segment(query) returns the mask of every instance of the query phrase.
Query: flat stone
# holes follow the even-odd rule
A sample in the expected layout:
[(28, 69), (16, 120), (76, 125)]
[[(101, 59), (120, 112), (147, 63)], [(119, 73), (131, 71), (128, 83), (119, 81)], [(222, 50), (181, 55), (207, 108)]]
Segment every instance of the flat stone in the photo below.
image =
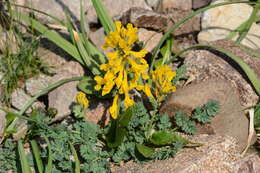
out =
[(192, 9), (196, 10), (196, 9), (204, 7), (210, 4), (208, 3), (211, 3), (211, 0), (192, 0)]
[[(77, 94), (77, 85), (78, 81), (74, 81), (65, 84), (59, 87), (48, 93), (48, 95), (49, 107), (54, 108), (59, 112), (57, 114), (53, 121), (59, 120), (62, 119), (67, 116), (71, 113), (71, 109), (70, 108)], [(79, 63), (72, 61), (70, 61), (63, 66), (58, 74), (54, 76), (52, 80), (56, 82), (63, 79), (67, 79), (69, 78), (83, 76), (84, 72), (83, 68), (82, 67)]]
[(146, 1), (149, 7), (150, 6), (153, 10), (157, 11), (156, 10), (160, 4), (160, 1), (162, 0), (146, 0)]
[[(214, 53), (207, 50), (193, 50), (188, 52), (185, 56), (184, 64), (187, 66), (187, 75), (193, 77), (197, 83), (211, 78), (220, 78), (231, 84), (239, 94), (240, 101), (243, 106), (248, 107), (255, 105), (258, 101), (259, 97), (241, 69), (240, 67), (229, 58), (219, 53)], [(247, 63), (260, 79), (260, 59), (251, 56), (244, 51), (240, 48), (234, 45), (234, 41), (222, 40), (218, 40), (209, 44), (224, 48), (230, 51), (234, 54), (241, 58), (243, 61)]]
[[(136, 7), (138, 7), (150, 10), (152, 9), (146, 4), (145, 0), (127, 0), (121, 1), (123, 0), (118, 1), (112, 0), (103, 0), (103, 3), (107, 10), (109, 14), (112, 18), (118, 18), (122, 14), (131, 8)], [(87, 10), (87, 21), (90, 23), (97, 23), (97, 18), (96, 13), (93, 7)]]
[(142, 28), (146, 28), (159, 31), (165, 30), (167, 27), (168, 19), (167, 15), (165, 15), (155, 12), (151, 10), (144, 9), (139, 7), (134, 7), (125, 12), (122, 16), (120, 20), (125, 24), (130, 23), (134, 24), (137, 27)]
[(249, 128), (249, 121), (243, 112), (243, 108), (240, 103), (238, 95), (235, 89), (228, 83), (224, 80), (216, 79), (211, 79), (206, 81), (198, 83), (193, 83), (185, 87), (179, 89), (170, 96), (161, 107), (160, 112), (165, 113), (172, 117), (177, 111), (181, 111), (187, 113), (185, 114), (191, 115), (192, 111), (197, 107), (206, 104), (208, 101), (213, 100), (218, 101), (220, 105), (220, 110), (210, 123), (204, 124), (197, 123), (197, 127), (198, 133), (225, 135), (231, 136), (235, 138), (239, 141), (240, 151), (246, 147)]
[(233, 168), (232, 173), (259, 173), (260, 171), (260, 159), (259, 155), (258, 155), (254, 153), (252, 154), (250, 154), (246, 156), (246, 157), (239, 160), (235, 162), (234, 161), (234, 165)]
[[(234, 168), (242, 165), (237, 163), (241, 162), (243, 165), (243, 159), (239, 152), (237, 148), (237, 142), (234, 138), (226, 136), (212, 135), (196, 135), (188, 137), (191, 141), (205, 144), (201, 147), (198, 147), (194, 149), (190, 148), (185, 148), (179, 151), (176, 157), (165, 160), (160, 160), (148, 162), (140, 164), (132, 162), (129, 162), (120, 166), (116, 166), (111, 168), (113, 173), (153, 173), (189, 173), (210, 173), (214, 172), (219, 173), (228, 173), (232, 172), (236, 173)], [(246, 160), (250, 160), (251, 164), (255, 167), (260, 164), (257, 153), (252, 153), (250, 157), (255, 159), (244, 159)], [(257, 171), (251, 173), (257, 173), (259, 169), (253, 169)], [(251, 171), (243, 173), (249, 173)]]
[[(251, 13), (253, 9), (251, 5), (245, 4), (232, 4), (230, 5), (221, 6), (219, 7), (210, 9), (204, 12), (203, 15), (201, 25), (202, 23), (202, 30), (199, 34), (198, 36), (198, 40), (201, 44), (202, 43), (223, 39), (227, 38), (226, 37), (230, 32), (230, 31), (234, 30), (249, 18)], [(253, 49), (259, 49), (260, 45), (260, 26), (255, 23), (253, 23), (253, 24), (249, 31), (247, 36), (246, 37), (241, 43)], [(211, 4), (215, 4), (223, 2), (227, 2), (230, 0), (219, 0), (214, 2)], [(234, 37), (233, 40), (236, 40), (237, 37)]]
[(162, 37), (162, 33), (158, 33), (154, 31), (150, 31), (146, 29), (142, 28), (141, 27), (138, 31), (138, 37), (140, 42), (141, 40), (144, 44), (144, 49), (150, 52), (155, 48)]
[(92, 100), (88, 109), (89, 110), (85, 112), (85, 115), (86, 119), (94, 123), (101, 125), (103, 127), (108, 124), (108, 123), (111, 119), (109, 111), (109, 108), (111, 105), (112, 104), (106, 101), (94, 101)]
[(98, 29), (98, 30), (94, 32), (90, 32), (89, 37), (90, 39), (100, 51), (105, 51), (100, 48), (104, 45), (105, 42), (104, 37), (105, 39), (105, 35), (104, 28), (102, 28)]
[(192, 0), (163, 0), (161, 1), (161, 5), (162, 11), (164, 11), (168, 9), (174, 9), (187, 10), (191, 10), (192, 8)]
[[(11, 105), (15, 108), (19, 110), (23, 108), (25, 105), (32, 97), (27, 94), (26, 94), (24, 90), (20, 88), (17, 88), (11, 95)], [(37, 101), (33, 103), (32, 106), (35, 109), (41, 108), (45, 108), (45, 105), (41, 102)], [(30, 113), (31, 112), (31, 108), (29, 108), (26, 112), (26, 113)]]

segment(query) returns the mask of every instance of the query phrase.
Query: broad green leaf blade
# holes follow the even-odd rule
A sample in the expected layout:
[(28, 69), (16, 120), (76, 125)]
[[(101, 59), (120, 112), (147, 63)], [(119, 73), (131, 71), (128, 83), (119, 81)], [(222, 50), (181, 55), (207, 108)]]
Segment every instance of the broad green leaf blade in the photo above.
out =
[(77, 86), (79, 90), (80, 90), (87, 94), (91, 95), (99, 93), (94, 89), (95, 84), (96, 86), (96, 81), (92, 79), (93, 78), (86, 76), (88, 77), (85, 77), (79, 82)]
[(127, 128), (129, 123), (130, 123), (132, 116), (134, 116), (134, 111), (135, 107), (134, 105), (130, 107), (125, 111), (124, 115), (120, 116), (118, 123), (120, 127), (124, 127)]
[(161, 47), (165, 41), (171, 34), (177, 28), (185, 22), (195, 16), (209, 9), (214, 8), (225, 5), (241, 3), (254, 4), (260, 4), (260, 2), (241, 1), (240, 1), (235, 1), (237, 2), (225, 2), (212, 5), (208, 6), (207, 6), (196, 11), (183, 18), (177, 22), (171, 27), (169, 28), (160, 40), (156, 47), (155, 48), (152, 55), (152, 61), (150, 67), (150, 71), (152, 71), (154, 67), (154, 62), (156, 57), (157, 57)]
[(19, 156), (20, 160), (19, 158), (21, 164), (22, 172), (23, 173), (31, 173), (31, 169), (29, 165), (29, 163), (26, 156), (25, 151), (23, 147), (23, 145), (21, 140), (18, 140), (18, 150)]
[(158, 146), (167, 145), (172, 144), (172, 143), (174, 140), (174, 136), (172, 132), (166, 130), (162, 130), (160, 131), (154, 132), (151, 137), (150, 140), (151, 143)]
[(160, 131), (154, 132), (151, 138), (150, 137), (150, 142), (155, 145), (159, 146), (166, 145), (170, 145), (174, 142), (179, 142), (183, 144), (187, 144), (190, 143), (189, 140), (186, 139), (182, 137), (175, 132), (166, 130), (162, 130)]
[(155, 149), (150, 147), (148, 147), (144, 145), (140, 144), (136, 144), (136, 147), (139, 152), (146, 158), (150, 158), (152, 155), (153, 154), (155, 153)]
[(92, 0), (93, 7), (95, 8), (97, 15), (102, 25), (103, 26), (106, 33), (107, 34), (108, 34), (113, 31), (115, 30), (115, 28), (112, 18), (110, 17), (101, 0)]
[(122, 144), (123, 141), (125, 136), (126, 136), (127, 132), (127, 130), (123, 127), (119, 127), (118, 123), (118, 119), (116, 120), (112, 120), (112, 124), (107, 135), (107, 144), (109, 148), (113, 148), (117, 147)]
[(36, 139), (35, 141), (34, 139), (30, 141), (32, 149), (32, 152), (34, 156), (36, 163), (37, 169), (39, 173), (43, 173), (43, 165), (42, 160), (40, 156), (40, 150), (37, 144)]
[(76, 151), (74, 147), (71, 143), (69, 143), (70, 147), (71, 150), (75, 161), (75, 173), (80, 173), (80, 162)]
[(240, 66), (247, 76), (254, 87), (258, 95), (260, 95), (260, 80), (255, 73), (250, 67), (249, 65), (245, 63), (242, 59), (231, 52), (221, 47), (209, 45), (203, 45), (197, 44), (199, 45), (195, 45), (181, 51), (173, 57), (173, 59), (178, 56), (192, 49), (197, 48), (209, 48), (214, 49), (227, 55), (228, 56)]

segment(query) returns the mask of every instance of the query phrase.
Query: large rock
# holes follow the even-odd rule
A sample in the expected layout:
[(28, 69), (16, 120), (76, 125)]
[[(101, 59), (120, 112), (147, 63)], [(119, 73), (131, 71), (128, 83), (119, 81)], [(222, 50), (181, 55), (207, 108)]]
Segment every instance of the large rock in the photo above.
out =
[[(73, 81), (75, 82), (70, 82), (63, 85), (50, 92), (49, 93), (48, 95), (49, 107), (54, 108), (58, 111), (57, 115), (55, 116), (54, 121), (59, 120), (67, 116), (71, 113), (71, 109), (70, 108), (77, 94), (77, 85), (78, 81)], [(67, 79), (72, 77), (76, 77), (83, 76), (84, 72), (84, 71), (80, 64), (72, 61), (67, 63), (60, 69), (62, 71), (53, 77), (58, 80), (54, 81), (56, 82), (62, 79)]]
[(177, 111), (181, 111), (191, 115), (192, 111), (197, 107), (206, 104), (208, 101), (213, 100), (218, 101), (220, 105), (220, 110), (210, 123), (204, 124), (197, 123), (197, 127), (198, 133), (225, 135), (231, 136), (235, 138), (239, 141), (240, 151), (246, 147), (249, 128), (249, 121), (246, 117), (242, 107), (240, 103), (238, 95), (236, 89), (234, 88), (224, 80), (213, 79), (206, 81), (195, 84), (190, 84), (189, 86), (185, 87), (179, 89), (168, 98), (162, 106), (160, 112), (168, 114), (170, 116), (174, 116)]
[[(242, 105), (247, 107), (252, 106), (258, 102), (259, 97), (256, 93), (254, 89), (244, 73), (238, 65), (230, 58), (220, 53), (214, 53), (207, 50), (195, 50), (187, 52), (184, 63), (187, 67), (187, 75), (193, 77), (195, 80), (195, 82), (198, 82), (206, 80), (210, 78), (220, 78), (232, 84), (238, 92), (240, 100)], [(234, 45), (233, 41), (224, 40), (221, 40), (210, 43), (210, 44), (227, 49), (239, 57), (250, 66), (255, 73), (260, 79), (260, 59), (251, 56), (244, 51), (240, 48)]]
[(138, 30), (138, 37), (140, 42), (141, 40), (144, 44), (144, 49), (150, 52), (155, 48), (162, 37), (162, 35), (163, 34), (152, 31), (147, 30), (147, 29), (142, 28)]
[(167, 28), (168, 20), (169, 20), (167, 16), (163, 14), (155, 12), (151, 10), (143, 9), (144, 8), (134, 7), (136, 8), (132, 8), (127, 11), (121, 16), (121, 20), (124, 24), (131, 23), (140, 28), (146, 28), (159, 31), (165, 30)]
[(245, 157), (243, 159), (237, 148), (237, 142), (234, 138), (225, 136), (213, 135), (200, 135), (196, 136), (191, 136), (189, 139), (194, 142), (203, 143), (204, 145), (195, 149), (189, 148), (185, 148), (180, 151), (174, 158), (170, 158), (166, 160), (161, 160), (155, 161), (139, 164), (131, 162), (127, 163), (122, 166), (112, 167), (112, 172), (115, 173), (166, 173), (213, 173), (211, 172), (220, 173), (256, 173), (260, 172), (260, 160), (256, 153), (249, 154)]
[(196, 10), (196, 9), (204, 7), (208, 5), (211, 1), (212, 0), (192, 0), (192, 9)]
[(160, 6), (161, 4), (161, 8), (163, 8), (160, 10), (164, 11), (168, 9), (174, 9), (187, 10), (191, 10), (192, 8), (192, 0), (162, 0)]
[[(11, 105), (15, 108), (19, 110), (21, 110), (25, 105), (27, 103), (33, 98), (25, 92), (22, 88), (18, 88), (16, 89), (15, 89), (13, 93), (11, 95)], [(41, 102), (37, 101), (32, 104), (32, 108), (36, 109), (40, 109), (45, 108), (45, 105)], [(30, 113), (31, 112), (31, 108), (29, 108), (26, 112), (26, 113)]]
[[(122, 14), (131, 8), (136, 7), (138, 7), (150, 10), (152, 9), (146, 4), (145, 0), (123, 0), (118, 1), (112, 0), (103, 0), (103, 3), (108, 12), (111, 17), (116, 18), (117, 18)], [(93, 7), (92, 7), (87, 10), (87, 21), (90, 23), (97, 23), (97, 18), (96, 13)]]
[[(223, 39), (230, 33), (230, 31), (234, 30), (249, 18), (251, 13), (253, 9), (252, 6), (245, 4), (230, 4), (232, 5), (228, 5), (222, 6), (208, 10), (203, 13), (202, 22), (202, 30), (199, 34), (198, 36), (198, 40), (200, 43), (213, 41)], [(260, 47), (260, 26), (255, 23), (253, 23), (253, 24), (249, 31), (247, 36), (241, 43), (251, 48), (255, 49), (259, 49)], [(212, 3), (215, 4), (223, 2), (227, 2), (230, 0), (219, 0)], [(234, 40), (237, 38), (235, 36)]]

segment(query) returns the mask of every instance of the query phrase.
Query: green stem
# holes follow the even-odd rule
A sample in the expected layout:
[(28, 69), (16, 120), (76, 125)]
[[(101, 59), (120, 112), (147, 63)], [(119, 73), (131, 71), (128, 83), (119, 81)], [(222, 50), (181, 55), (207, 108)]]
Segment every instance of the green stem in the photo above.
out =
[(225, 2), (212, 5), (202, 8), (181, 19), (181, 20), (177, 22), (171, 27), (167, 30), (167, 31), (163, 36), (156, 47), (155, 48), (153, 52), (152, 60), (150, 68), (150, 71), (154, 70), (153, 69), (155, 58), (156, 57), (158, 56), (160, 49), (160, 48), (163, 44), (165, 40), (169, 37), (172, 32), (182, 24), (188, 20), (202, 12), (203, 12), (209, 9), (221, 6), (227, 5), (240, 3), (255, 4), (259, 4), (260, 2), (256, 2), (242, 1), (237, 1), (235, 2)]

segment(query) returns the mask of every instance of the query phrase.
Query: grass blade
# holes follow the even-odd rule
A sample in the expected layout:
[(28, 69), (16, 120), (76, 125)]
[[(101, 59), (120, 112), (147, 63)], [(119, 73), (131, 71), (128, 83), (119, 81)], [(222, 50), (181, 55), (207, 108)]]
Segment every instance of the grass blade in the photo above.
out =
[[(33, 120), (28, 117), (23, 116), (23, 115), (30, 106), (41, 96), (58, 87), (68, 82), (75, 81), (83, 79), (83, 77), (75, 77), (73, 78), (61, 80), (56, 83), (53, 84), (48, 87), (45, 88), (38, 93), (28, 101), (18, 113), (14, 113), (14, 114), (16, 117), (12, 122), (6, 129), (6, 131), (9, 131), (14, 128), (16, 123), (19, 117), (26, 120), (35, 122), (35, 120)], [(0, 108), (0, 109), (8, 113), (13, 113), (1, 107)]]
[(47, 137), (45, 135), (43, 136), (47, 144), (48, 150), (48, 160), (47, 165), (45, 169), (45, 173), (52, 173), (52, 165), (53, 163), (52, 162), (53, 158), (52, 160), (52, 155), (51, 146), (49, 141)]
[(154, 62), (156, 57), (157, 57), (161, 47), (165, 41), (171, 34), (172, 32), (182, 24), (193, 17), (209, 9), (214, 8), (225, 5), (240, 3), (255, 4), (260, 4), (260, 2), (241, 1), (236, 1), (234, 2), (225, 2), (212, 5), (208, 6), (207, 6), (196, 11), (183, 18), (177, 22), (171, 27), (170, 27), (160, 40), (156, 47), (155, 48), (152, 55), (152, 61), (150, 67), (150, 71), (153, 70)]
[(36, 20), (24, 14), (17, 12), (13, 11), (13, 13), (14, 13), (22, 20), (39, 32), (44, 36), (61, 48), (69, 54), (83, 65), (84, 65), (84, 63), (81, 58), (81, 56), (78, 51), (76, 47), (68, 41), (62, 37), (56, 32), (52, 30), (49, 29)]
[(107, 11), (101, 1), (102, 0), (92, 0), (93, 7), (95, 8), (97, 15), (102, 25), (103, 26), (106, 33), (107, 34), (108, 34), (113, 31), (115, 30), (115, 27), (114, 23), (112, 19), (109, 15)]
[(208, 48), (216, 50), (225, 54), (228, 56), (239, 65), (246, 74), (248, 78), (252, 84), (256, 91), (259, 96), (260, 94), (260, 80), (254, 72), (250, 67), (249, 65), (245, 63), (242, 59), (231, 52), (221, 47), (208, 45), (204, 45), (198, 44), (199, 45), (195, 45), (181, 51), (172, 58), (174, 59), (185, 52), (195, 48)]
[(31, 169), (28, 162), (25, 152), (25, 151), (23, 147), (22, 141), (20, 140), (18, 140), (18, 151), (21, 165), (22, 171), (22, 173), (31, 173)]
[[(242, 30), (243, 31), (239, 33), (239, 36), (237, 40), (236, 41), (237, 44), (241, 43), (241, 42), (246, 36), (248, 32), (255, 20), (255, 18), (259, 9), (260, 9), (260, 4), (257, 4), (256, 4), (249, 18), (246, 22)], [(258, 2), (260, 3), (260, 1)]]
[(40, 150), (38, 146), (36, 141), (34, 139), (30, 141), (32, 149), (33, 154), (36, 162), (38, 172), (41, 173), (43, 173), (43, 165), (40, 155)]
[(80, 173), (80, 161), (79, 161), (77, 153), (74, 147), (71, 143), (69, 143), (73, 156), (75, 160), (75, 173)]

